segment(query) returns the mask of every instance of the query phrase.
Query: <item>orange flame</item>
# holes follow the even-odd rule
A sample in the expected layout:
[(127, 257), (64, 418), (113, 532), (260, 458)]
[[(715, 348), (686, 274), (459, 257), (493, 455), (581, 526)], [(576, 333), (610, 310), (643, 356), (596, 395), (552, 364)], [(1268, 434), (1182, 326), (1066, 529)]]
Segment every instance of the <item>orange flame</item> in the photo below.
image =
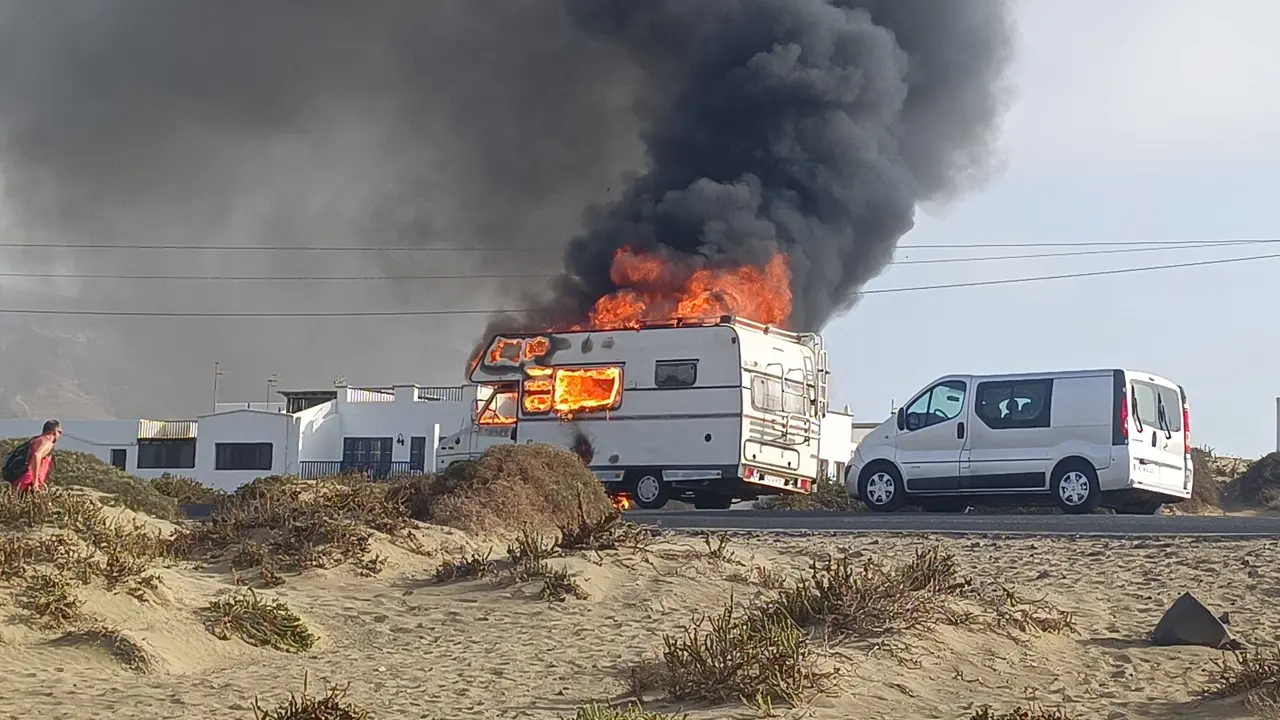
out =
[(634, 504), (628, 496), (624, 494), (611, 496), (611, 501), (614, 508), (619, 511), (626, 511), (634, 508)]
[(621, 368), (616, 366), (574, 369), (566, 368), (557, 368), (554, 377), (553, 409), (562, 416), (571, 416), (577, 412), (613, 409), (618, 405), (622, 390)]
[(645, 322), (675, 319), (712, 319), (725, 315), (734, 315), (769, 325), (786, 326), (792, 310), (791, 275), (785, 256), (776, 252), (763, 267), (748, 265), (731, 268), (699, 268), (691, 272), (657, 254), (637, 253), (628, 247), (616, 251), (610, 277), (622, 289), (598, 300), (589, 314), (589, 326), (596, 329), (638, 328)]

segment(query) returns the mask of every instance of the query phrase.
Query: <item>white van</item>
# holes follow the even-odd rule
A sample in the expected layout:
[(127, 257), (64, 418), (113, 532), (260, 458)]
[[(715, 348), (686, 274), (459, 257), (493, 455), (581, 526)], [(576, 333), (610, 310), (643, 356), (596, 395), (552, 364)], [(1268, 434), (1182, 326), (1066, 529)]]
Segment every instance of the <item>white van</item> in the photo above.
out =
[(988, 504), (1055, 502), (1066, 513), (1090, 513), (1101, 505), (1125, 513), (1155, 514), (1166, 503), (1190, 498), (1193, 480), (1188, 404), (1181, 386), (1146, 372), (1113, 369), (988, 376), (953, 375), (940, 378), (921, 391), (859, 444), (844, 476), (847, 492), (875, 511), (894, 511), (909, 503), (931, 510), (962, 509), (973, 501)]

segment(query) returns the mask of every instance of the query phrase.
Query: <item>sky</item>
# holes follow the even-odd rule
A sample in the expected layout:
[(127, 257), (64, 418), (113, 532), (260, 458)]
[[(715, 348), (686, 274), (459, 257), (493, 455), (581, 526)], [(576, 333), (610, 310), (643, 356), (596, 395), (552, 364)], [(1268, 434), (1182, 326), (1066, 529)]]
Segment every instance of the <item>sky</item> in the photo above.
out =
[[(1144, 242), (1280, 237), (1280, 206), (1269, 201), (1280, 184), (1280, 86), (1280, 52), (1273, 49), (1280, 4), (1265, 0), (1020, 0), (1020, 34), (1000, 148), (1000, 168), (987, 183), (942, 208), (923, 208), (896, 258), (908, 261), (976, 254), (906, 247), (941, 244)], [(1277, 448), (1277, 403), (1280, 381), (1273, 359), (1280, 353), (1278, 258), (1244, 263), (1034, 283), (869, 295), (823, 330), (833, 371), (833, 407), (849, 406), (858, 420), (879, 420), (935, 378), (948, 374), (1121, 367), (1155, 372), (1184, 385), (1190, 399), (1194, 444), (1252, 458)], [(1280, 252), (1280, 244), (1030, 260), (892, 266), (867, 287), (868, 291), (1090, 271)], [(278, 359), (293, 354), (286, 343), (256, 367), (232, 367), (223, 399), (258, 399), (266, 375), (279, 371), (284, 387), (311, 386), (333, 376), (298, 377)], [(365, 365), (337, 368), (354, 382), (457, 383), (461, 362), (434, 373), (424, 359), (421, 377), (387, 377), (373, 357)], [(478, 316), (413, 320), (412, 338), (430, 338), (434, 327), (455, 340), (460, 357), (480, 327)], [(175, 382), (198, 383), (202, 399), (214, 358), (174, 370)], [(180, 418), (198, 409), (176, 404), (152, 411)], [(229, 320), (213, 327), (230, 332), (254, 321)], [(75, 292), (46, 282), (39, 285), (47, 293)], [(556, 228), (576, 220), (556, 213)], [(325, 338), (329, 324), (316, 323), (314, 332)], [(9, 279), (0, 292), (18, 289)], [(84, 304), (72, 295), (65, 306)], [(328, 202), (313, 194), (306, 203)]]
[[(1280, 52), (1273, 46), (1280, 4), (1259, 0), (1023, 0), (1010, 110), (1004, 125), (1000, 172), (979, 189), (943, 209), (921, 209), (915, 229), (903, 239), (896, 259), (914, 260), (979, 254), (975, 252), (905, 248), (925, 244), (1143, 242), (1280, 237), (1280, 132)], [(1251, 458), (1276, 450), (1280, 377), (1274, 358), (1280, 355), (1280, 258), (1232, 264), (999, 286), (869, 295), (823, 330), (833, 374), (833, 408), (849, 405), (857, 420), (878, 421), (936, 377), (954, 373), (990, 373), (1119, 367), (1156, 373), (1183, 385), (1190, 401), (1193, 445)], [(1280, 246), (1262, 245), (1032, 260), (890, 266), (867, 290), (1045, 275), (1280, 253)], [(979, 252), (997, 255), (1074, 251), (1067, 247)]]

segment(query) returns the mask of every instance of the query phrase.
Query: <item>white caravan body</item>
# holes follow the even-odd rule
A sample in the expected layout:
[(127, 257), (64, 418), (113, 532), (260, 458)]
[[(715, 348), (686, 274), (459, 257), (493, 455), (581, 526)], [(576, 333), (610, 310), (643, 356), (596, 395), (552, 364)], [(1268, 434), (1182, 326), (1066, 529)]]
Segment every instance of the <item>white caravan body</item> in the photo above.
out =
[(577, 451), (612, 493), (627, 495), (643, 508), (659, 508), (672, 498), (690, 498), (698, 507), (727, 508), (732, 501), (785, 492), (809, 493), (818, 472), (821, 421), (826, 412), (827, 362), (819, 335), (793, 333), (739, 319), (725, 317), (715, 321), (647, 325), (637, 329), (559, 332), (496, 336), (472, 369), (469, 379), (483, 387), (473, 423), (443, 440), (437, 454), (439, 468), (477, 456), (492, 445), (512, 442), (553, 444)]
[(844, 480), (849, 493), (873, 510), (895, 510), (909, 502), (931, 509), (959, 508), (970, 502), (1053, 500), (1066, 512), (1090, 512), (1101, 505), (1123, 512), (1154, 513), (1165, 503), (1190, 498), (1193, 483), (1189, 407), (1182, 387), (1165, 378), (1142, 371), (1106, 369), (1001, 375), (949, 375), (932, 382), (859, 443)]

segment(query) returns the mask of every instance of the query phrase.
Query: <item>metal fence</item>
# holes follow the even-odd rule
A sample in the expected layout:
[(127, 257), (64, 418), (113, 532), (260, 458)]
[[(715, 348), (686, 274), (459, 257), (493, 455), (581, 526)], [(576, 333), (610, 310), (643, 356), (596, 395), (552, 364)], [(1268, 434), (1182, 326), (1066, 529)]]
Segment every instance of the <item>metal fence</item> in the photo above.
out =
[(299, 477), (303, 479), (313, 479), (346, 474), (361, 474), (373, 480), (379, 480), (395, 477), (426, 474), (421, 464), (405, 461), (364, 463), (336, 461), (301, 461), (299, 465)]

